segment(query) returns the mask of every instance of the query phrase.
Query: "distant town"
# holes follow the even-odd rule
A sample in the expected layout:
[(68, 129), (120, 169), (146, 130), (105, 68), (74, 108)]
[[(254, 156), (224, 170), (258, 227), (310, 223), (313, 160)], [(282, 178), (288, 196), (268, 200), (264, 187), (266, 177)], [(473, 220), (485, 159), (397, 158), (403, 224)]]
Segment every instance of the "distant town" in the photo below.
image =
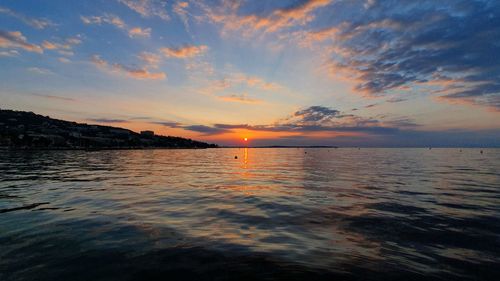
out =
[(0, 148), (41, 149), (130, 149), (153, 148), (212, 148), (219, 147), (216, 145), (179, 137), (165, 136), (155, 135), (154, 131), (144, 131), (137, 133), (127, 129), (108, 126), (85, 124), (55, 119), (30, 112), (7, 110), (0, 109)]

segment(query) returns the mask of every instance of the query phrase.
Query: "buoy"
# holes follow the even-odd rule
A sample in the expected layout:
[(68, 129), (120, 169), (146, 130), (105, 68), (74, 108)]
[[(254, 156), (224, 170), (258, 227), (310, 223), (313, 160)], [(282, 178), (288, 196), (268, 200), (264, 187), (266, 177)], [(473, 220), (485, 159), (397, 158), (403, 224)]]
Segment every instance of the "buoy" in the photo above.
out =
[(235, 156), (234, 159), (238, 159), (238, 156)]
[(481, 150), (480, 153), (483, 154), (483, 150)]

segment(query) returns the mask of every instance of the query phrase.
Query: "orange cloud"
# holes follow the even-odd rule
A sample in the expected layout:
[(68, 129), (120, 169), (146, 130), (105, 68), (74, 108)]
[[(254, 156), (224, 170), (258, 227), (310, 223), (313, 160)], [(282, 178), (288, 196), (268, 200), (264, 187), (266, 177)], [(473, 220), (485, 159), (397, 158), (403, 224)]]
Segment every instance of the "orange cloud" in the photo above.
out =
[(143, 29), (139, 27), (135, 27), (135, 28), (130, 29), (128, 33), (130, 37), (134, 38), (135, 37), (150, 37), (151, 33), (151, 28), (147, 28)]
[(204, 45), (197, 46), (191, 45), (187, 45), (182, 47), (176, 48), (171, 48), (165, 47), (160, 49), (160, 50), (166, 57), (183, 58), (189, 58), (197, 56), (201, 54), (202, 54), (208, 50), (208, 46)]
[(72, 55), (72, 51), (71, 54), (69, 53), (69, 49), (70, 51), (74, 45), (78, 45), (82, 42), (81, 39), (73, 37), (74, 38), (69, 38), (67, 39), (62, 43), (53, 42), (45, 40), (42, 42), (42, 46), (44, 49), (51, 50), (57, 50), (62, 54), (67, 55)]
[(92, 58), (92, 62), (100, 68), (113, 73), (117, 73), (124, 74), (130, 77), (137, 79), (146, 80), (144, 79), (153, 80), (162, 80), (166, 78), (166, 74), (163, 72), (150, 72), (145, 68), (133, 68), (120, 64), (116, 63), (110, 64), (95, 54)]
[(264, 17), (256, 15), (255, 14), (242, 16), (238, 14), (239, 5), (235, 4), (231, 5), (225, 5), (221, 11), (214, 12), (211, 8), (207, 8), (208, 19), (213, 22), (222, 24), (226, 30), (239, 30), (262, 31), (270, 33), (278, 31), (282, 29), (298, 25), (303, 25), (315, 19), (313, 12), (319, 8), (329, 5), (333, 0), (310, 0), (296, 7), (278, 9), (274, 11), (269, 15)]
[(235, 102), (251, 104), (262, 103), (262, 101), (261, 100), (249, 98), (245, 92), (244, 94), (240, 95), (235, 94), (224, 96), (217, 96), (218, 99), (229, 102)]
[[(338, 27), (330, 27), (317, 31), (298, 31), (291, 34), (292, 39), (298, 42), (299, 46), (303, 47), (309, 47), (309, 48), (313, 47), (315, 43), (322, 42), (328, 40), (328, 39), (333, 40), (340, 30)], [(287, 35), (282, 37), (289, 36)]]
[(173, 11), (180, 17), (183, 22), (183, 23), (187, 30), (189, 27), (188, 17), (188, 13), (186, 9), (189, 7), (189, 3), (187, 2), (178, 2), (174, 5), (173, 10)]
[(43, 48), (38, 45), (29, 43), (26, 38), (27, 37), (24, 37), (20, 31), (12, 31), (10, 32), (6, 31), (1, 31), (0, 29), (0, 48), (20, 48), (30, 52), (43, 53)]
[(137, 56), (140, 59), (150, 67), (154, 68), (158, 68), (159, 63), (161, 62), (161, 58), (159, 55), (152, 53), (147, 52), (143, 52)]

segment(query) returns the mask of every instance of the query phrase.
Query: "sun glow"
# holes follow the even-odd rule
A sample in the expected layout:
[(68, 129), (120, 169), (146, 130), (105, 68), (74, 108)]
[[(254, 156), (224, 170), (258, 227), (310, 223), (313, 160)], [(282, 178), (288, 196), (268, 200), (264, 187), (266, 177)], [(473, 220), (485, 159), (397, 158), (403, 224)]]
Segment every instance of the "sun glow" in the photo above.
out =
[(248, 141), (248, 138), (245, 137), (243, 140), (246, 142)]

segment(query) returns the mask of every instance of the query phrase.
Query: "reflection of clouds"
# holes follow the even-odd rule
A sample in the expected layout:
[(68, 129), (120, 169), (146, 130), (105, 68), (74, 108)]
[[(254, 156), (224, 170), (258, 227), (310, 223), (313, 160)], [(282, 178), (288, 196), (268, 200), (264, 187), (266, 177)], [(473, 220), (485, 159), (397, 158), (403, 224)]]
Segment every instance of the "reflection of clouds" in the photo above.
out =
[[(33, 210), (30, 215), (50, 215), (53, 221), (64, 221), (59, 227), (71, 226), (72, 231), (81, 227), (84, 239), (90, 237), (112, 246), (127, 238), (129, 248), (155, 249), (187, 244), (215, 248), (228, 252), (263, 253), (269, 257), (331, 271), (356, 266), (376, 271), (379, 265), (403, 265), (414, 273), (434, 267), (436, 263), (448, 264), (453, 271), (459, 270), (439, 255), (463, 260), (468, 256), (472, 264), (486, 261), (486, 256), (494, 254), (491, 245), (496, 245), (498, 228), (495, 171), (499, 159), (493, 150), (481, 155), (475, 151), (464, 157), (465, 152), (455, 154), (453, 150), (435, 149), (431, 151), (418, 149), (307, 149), (307, 156), (302, 149), (250, 149), (101, 151), (95, 152), (2, 152), (2, 159), (12, 159), (12, 163), (0, 166), (2, 185), (0, 195), (19, 196), (27, 202), (51, 202), (46, 206), (60, 209)], [(35, 226), (46, 221), (34, 219)], [(480, 230), (482, 239), (473, 239)], [(96, 219), (89, 222), (82, 218)]]

